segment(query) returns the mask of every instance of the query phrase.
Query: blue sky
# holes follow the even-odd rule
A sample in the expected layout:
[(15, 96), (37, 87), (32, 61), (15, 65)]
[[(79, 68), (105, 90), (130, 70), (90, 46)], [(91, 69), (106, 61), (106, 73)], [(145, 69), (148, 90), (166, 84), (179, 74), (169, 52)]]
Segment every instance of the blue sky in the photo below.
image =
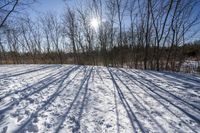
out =
[[(32, 5), (31, 9), (29, 9), (31, 8), (27, 9), (27, 13), (32, 17), (34, 18), (38, 16), (38, 14), (43, 13), (49, 11), (55, 12), (59, 14), (62, 13), (63, 10), (65, 6), (65, 2), (62, 0), (39, 0), (34, 4)], [(70, 2), (68, 3), (73, 3), (72, 1), (74, 0), (66, 0)]]
[[(54, 13), (55, 11), (55, 14), (62, 14), (64, 9), (67, 8), (66, 4), (66, 2), (69, 7), (75, 7), (77, 3), (77, 0), (38, 0), (34, 5), (33, 3), (32, 7), (27, 9), (26, 11), (30, 16), (30, 17), (34, 19), (35, 18), (37, 18), (37, 16), (41, 16), (39, 15), (45, 12), (50, 11)], [(194, 37), (195, 39), (195, 40), (200, 38), (200, 33), (197, 33), (199, 34)], [(194, 29), (200, 29), (200, 24), (196, 26), (195, 27)], [(200, 10), (200, 8), (198, 8), (198, 5), (196, 11)]]

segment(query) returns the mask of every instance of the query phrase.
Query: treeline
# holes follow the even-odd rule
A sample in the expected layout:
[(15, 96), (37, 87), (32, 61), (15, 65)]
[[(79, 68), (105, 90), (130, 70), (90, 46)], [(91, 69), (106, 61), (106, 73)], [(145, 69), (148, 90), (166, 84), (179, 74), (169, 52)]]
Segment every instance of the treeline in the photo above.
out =
[[(179, 70), (181, 65), (187, 57), (194, 59), (199, 60), (199, 42), (194, 42), (194, 44), (187, 43), (189, 41), (193, 41), (193, 38), (199, 29), (194, 28), (199, 26), (200, 15), (197, 9), (200, 4), (198, 0), (86, 0), (82, 0), (74, 7), (67, 6), (61, 15), (51, 12), (44, 13), (34, 20), (27, 16), (23, 16), (17, 19), (11, 19), (6, 21), (0, 28), (0, 63), (13, 63), (17, 64), (24, 63), (57, 63), (61, 64), (66, 63), (95, 65), (116, 66), (122, 67), (127, 66), (133, 68), (161, 70)], [(91, 22), (94, 18), (98, 22), (95, 27), (92, 26)], [(7, 7), (1, 5), (2, 9)]]
[[(33, 56), (30, 52), (24, 53), (20, 53), (12, 51), (7, 52), (3, 53), (0, 54), (0, 58), (1, 64), (71, 64), (75, 63), (75, 64), (84, 65), (98, 65), (111, 66), (116, 67), (121, 65), (120, 56), (120, 51), (122, 50), (123, 52), (124, 66), (131, 68), (135, 68), (144, 69), (144, 53), (145, 47), (141, 47), (137, 49), (137, 51), (132, 47), (128, 46), (125, 46), (121, 47), (115, 47), (109, 50), (105, 53), (105, 51), (93, 50), (90, 54), (88, 53), (79, 53), (75, 55), (71, 52), (67, 53), (62, 51), (61, 50), (60, 55), (56, 52), (50, 52), (46, 53), (42, 52), (42, 53), (38, 51)], [(177, 54), (175, 55), (177, 56), (172, 56), (173, 60), (171, 58), (169, 64), (171, 66), (169, 70), (179, 71), (180, 67), (181, 69), (181, 64), (186, 60), (200, 61), (200, 42), (195, 41), (197, 42), (185, 44), (184, 46), (174, 46), (173, 49), (176, 49)], [(163, 53), (162, 54), (160, 58), (165, 60), (167, 59), (167, 55), (171, 49), (172, 48), (166, 47), (159, 50)], [(148, 69), (152, 69), (152, 70), (156, 68), (153, 58), (151, 60), (149, 56), (149, 58)], [(167, 64), (164, 63), (160, 64), (160, 69), (165, 70), (166, 70), (166, 65)], [(133, 57), (133, 53), (137, 55), (138, 55), (137, 60), (129, 60)], [(155, 49), (155, 47), (149, 47), (149, 53), (153, 53)], [(74, 62), (74, 56), (78, 56), (78, 62), (76, 63)], [(93, 59), (92, 61), (91, 59), (91, 55)]]

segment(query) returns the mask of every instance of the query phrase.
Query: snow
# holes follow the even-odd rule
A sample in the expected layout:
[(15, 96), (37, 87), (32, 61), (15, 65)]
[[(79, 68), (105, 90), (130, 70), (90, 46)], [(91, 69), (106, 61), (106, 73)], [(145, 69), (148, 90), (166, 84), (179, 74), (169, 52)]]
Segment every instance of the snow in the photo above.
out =
[(196, 68), (200, 65), (200, 61), (187, 60), (181, 65), (184, 67), (192, 67)]
[(200, 70), (200, 61), (189, 60), (185, 60), (181, 66), (180, 71), (190, 73), (196, 74), (197, 73), (198, 74)]
[(2, 65), (0, 68), (0, 132), (7, 133), (17, 132), (22, 133), (36, 132), (43, 133), (49, 132), (58, 133), (68, 133), (72, 132), (91, 133), (116, 133), (120, 132), (124, 133), (131, 132), (195, 132), (200, 132), (200, 77), (178, 73), (164, 72), (149, 71), (130, 69), (85, 66), (69, 65)]

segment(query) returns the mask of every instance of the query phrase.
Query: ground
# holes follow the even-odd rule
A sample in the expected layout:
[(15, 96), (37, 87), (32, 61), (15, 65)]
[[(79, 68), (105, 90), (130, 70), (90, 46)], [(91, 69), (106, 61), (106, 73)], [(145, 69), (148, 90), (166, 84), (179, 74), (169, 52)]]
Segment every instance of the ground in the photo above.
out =
[(48, 132), (59, 133), (57, 132), (66, 133), (74, 132), (89, 133), (111, 133), (150, 132), (158, 133), (165, 132), (186, 132), (188, 133), (200, 131), (200, 77), (178, 73), (149, 71), (130, 69), (111, 68), (86, 66), (64, 65), (0, 65), (0, 132), (7, 133), (17, 132), (21, 133), (26, 132), (37, 132), (44, 133)]

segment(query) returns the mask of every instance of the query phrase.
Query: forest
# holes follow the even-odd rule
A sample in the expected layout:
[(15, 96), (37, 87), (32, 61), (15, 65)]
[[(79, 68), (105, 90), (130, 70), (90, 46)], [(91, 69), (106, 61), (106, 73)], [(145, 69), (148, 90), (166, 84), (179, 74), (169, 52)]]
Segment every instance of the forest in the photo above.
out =
[(200, 61), (200, 38), (198, 38), (199, 32), (200, 13), (198, 9), (200, 2), (199, 0), (93, 0), (77, 1), (77, 6), (71, 8), (68, 4), (68, 0), (64, 1), (65, 7), (60, 15), (52, 11), (48, 11), (39, 15), (35, 18), (31, 18), (29, 14), (23, 14), (24, 10), (31, 7), (33, 3), (39, 2), (34, 0), (4, 0), (0, 2), (0, 64), (64, 64), (97, 65), (145, 69), (158, 70), (166, 70), (179, 71), (185, 60), (191, 60)]

